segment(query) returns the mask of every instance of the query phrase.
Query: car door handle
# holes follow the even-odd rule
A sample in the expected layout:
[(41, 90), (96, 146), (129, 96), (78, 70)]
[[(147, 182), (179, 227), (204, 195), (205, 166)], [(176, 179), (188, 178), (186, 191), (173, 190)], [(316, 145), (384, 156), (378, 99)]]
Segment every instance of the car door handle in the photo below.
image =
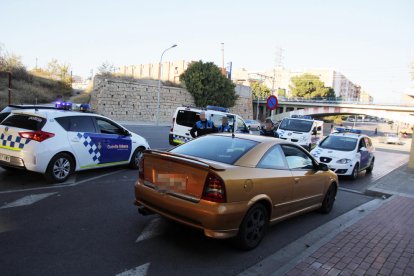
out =
[(73, 142), (79, 142), (80, 140), (76, 137), (75, 137), (70, 140)]
[(185, 133), (185, 135), (189, 136), (190, 134), (189, 133)]

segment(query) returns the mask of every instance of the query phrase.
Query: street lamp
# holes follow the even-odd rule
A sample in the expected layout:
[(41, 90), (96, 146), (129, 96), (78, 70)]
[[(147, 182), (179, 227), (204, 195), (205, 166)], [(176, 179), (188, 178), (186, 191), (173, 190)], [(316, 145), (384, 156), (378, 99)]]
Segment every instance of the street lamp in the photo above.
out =
[(160, 100), (160, 93), (161, 85), (162, 67), (162, 61), (164, 53), (169, 50), (173, 48), (177, 47), (177, 44), (175, 44), (170, 47), (164, 50), (162, 53), (159, 64), (159, 73), (158, 88), (157, 103), (156, 120), (156, 126), (160, 125), (159, 124), (159, 118)]

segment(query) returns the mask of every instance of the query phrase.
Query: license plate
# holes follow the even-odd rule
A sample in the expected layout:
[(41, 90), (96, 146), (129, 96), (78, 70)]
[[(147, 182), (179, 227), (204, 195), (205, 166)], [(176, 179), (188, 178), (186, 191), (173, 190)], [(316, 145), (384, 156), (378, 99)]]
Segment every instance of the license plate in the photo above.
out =
[(10, 162), (10, 156), (6, 155), (0, 154), (0, 161), (9, 162)]
[(159, 173), (161, 174), (157, 174), (157, 182), (156, 180), (157, 185), (157, 189), (161, 192), (185, 192), (187, 183), (187, 179), (185, 175), (180, 174), (166, 173)]

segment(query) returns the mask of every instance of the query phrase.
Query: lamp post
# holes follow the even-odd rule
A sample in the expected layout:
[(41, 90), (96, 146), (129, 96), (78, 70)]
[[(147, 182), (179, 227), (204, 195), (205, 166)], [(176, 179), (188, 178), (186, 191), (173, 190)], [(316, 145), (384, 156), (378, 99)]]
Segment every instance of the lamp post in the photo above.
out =
[(164, 53), (169, 50), (176, 47), (178, 45), (176, 44), (175, 44), (170, 47), (164, 50), (162, 53), (159, 64), (159, 73), (158, 88), (157, 103), (156, 120), (156, 126), (160, 125), (159, 124), (159, 118), (160, 100), (160, 93), (161, 85), (162, 67), (162, 61)]

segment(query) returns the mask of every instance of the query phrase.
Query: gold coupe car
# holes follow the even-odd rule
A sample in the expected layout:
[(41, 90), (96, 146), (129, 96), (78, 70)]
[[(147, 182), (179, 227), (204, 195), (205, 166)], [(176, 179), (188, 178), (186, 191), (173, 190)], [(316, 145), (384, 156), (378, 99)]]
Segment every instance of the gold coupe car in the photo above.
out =
[(303, 148), (286, 141), (269, 137), (240, 134), (233, 136), (229, 134), (215, 134), (198, 138), (166, 152), (153, 150), (145, 151), (139, 167), (139, 178), (135, 185), (135, 202), (141, 214), (157, 213), (169, 219), (203, 230), (206, 236), (220, 239), (234, 237), (238, 245), (244, 249), (253, 249), (260, 243), (269, 225), (300, 214), (318, 209), (323, 213), (329, 213), (332, 209), (338, 188), (338, 180), (336, 174), (329, 170), (326, 164), (319, 163)]

